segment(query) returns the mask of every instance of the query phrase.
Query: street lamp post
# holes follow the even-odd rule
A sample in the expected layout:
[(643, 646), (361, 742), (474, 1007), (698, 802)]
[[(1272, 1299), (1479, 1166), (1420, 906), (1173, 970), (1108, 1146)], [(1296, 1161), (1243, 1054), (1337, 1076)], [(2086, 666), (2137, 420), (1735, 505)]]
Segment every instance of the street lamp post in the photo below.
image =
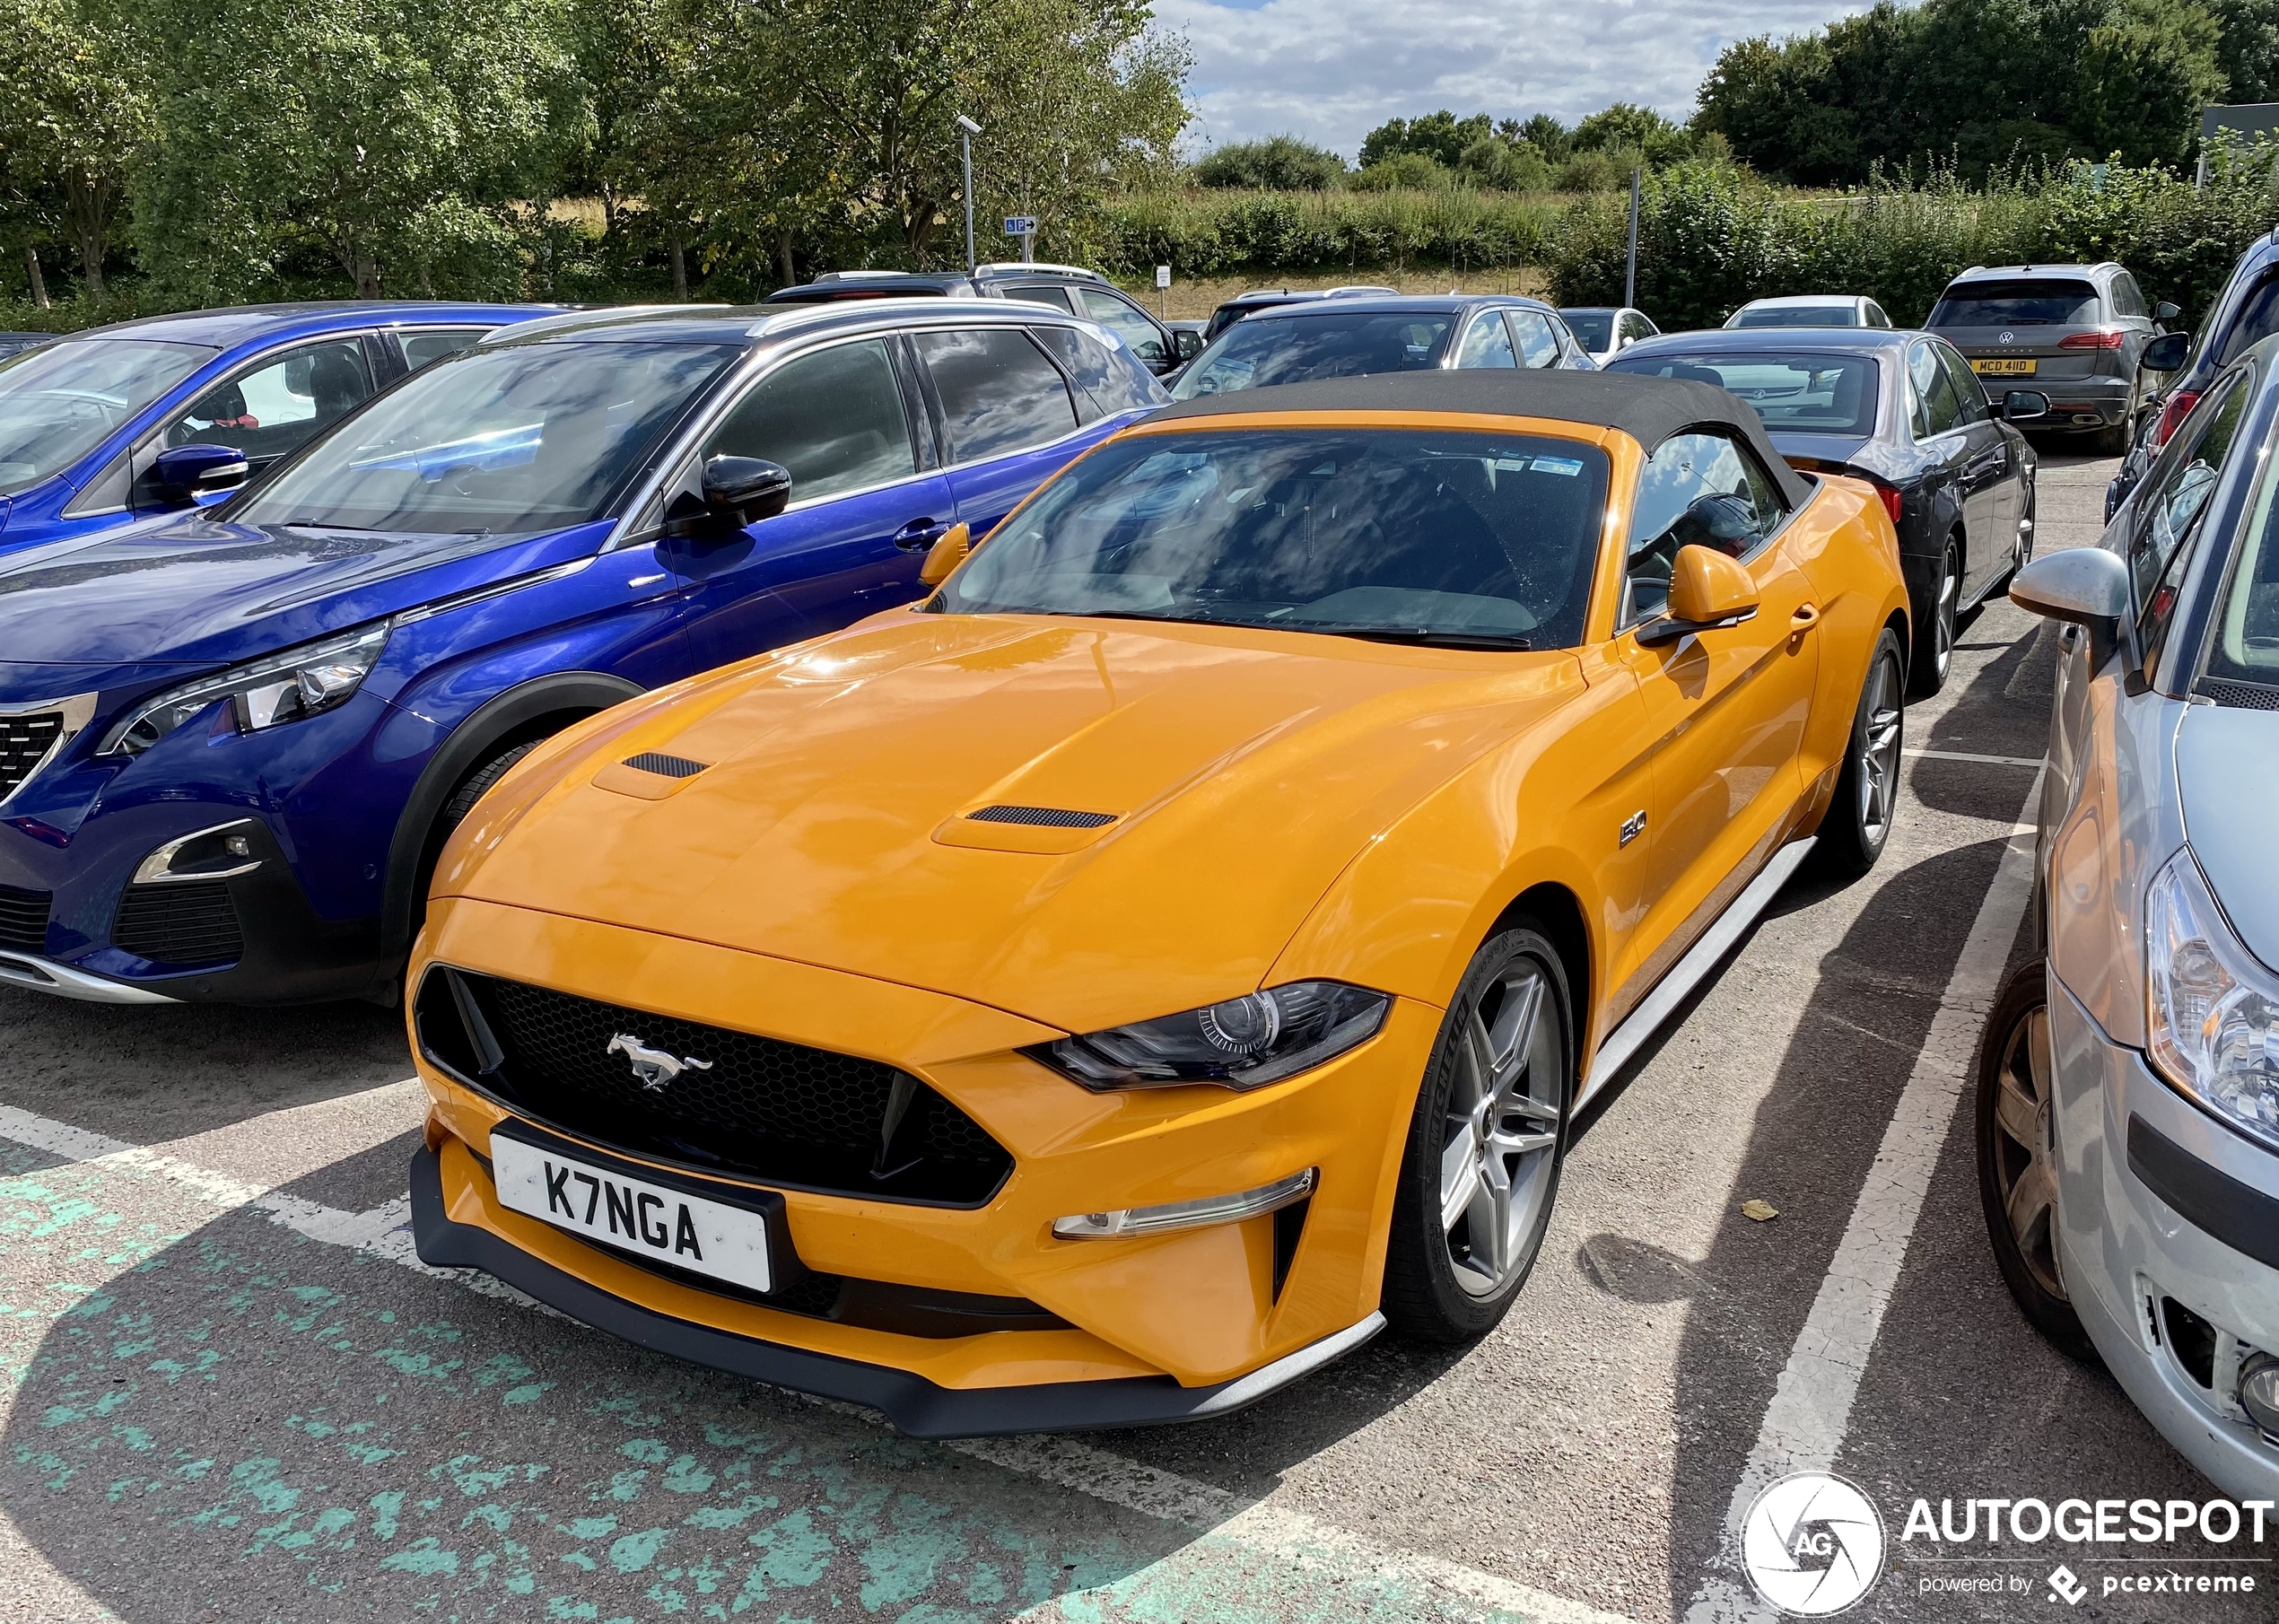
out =
[(974, 275), (977, 267), (975, 247), (971, 137), (982, 132), (982, 127), (964, 114), (956, 115), (956, 121), (960, 129), (963, 183), (965, 249), (968, 275)]

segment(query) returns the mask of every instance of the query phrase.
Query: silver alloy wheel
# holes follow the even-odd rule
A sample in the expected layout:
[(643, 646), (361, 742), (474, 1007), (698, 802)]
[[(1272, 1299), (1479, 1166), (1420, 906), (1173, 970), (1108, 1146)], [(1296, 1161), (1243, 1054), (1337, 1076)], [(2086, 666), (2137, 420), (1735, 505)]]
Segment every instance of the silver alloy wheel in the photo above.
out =
[(2003, 1043), (1994, 1117), (1998, 1141), (1995, 1158), (2000, 1194), (2010, 1231), (2023, 1263), (2042, 1289), (2062, 1301), (2065, 1297), (2056, 1258), (2054, 1235), (2056, 1179), (2048, 1063), (2049, 1046), (2047, 1005), (2037, 1003), (2017, 1021)]
[(1549, 1199), (1555, 1166), (1563, 1087), (1563, 1040), (1549, 981), (1539, 967), (1523, 958), (1482, 991), (1470, 1010), (1466, 1029), (1452, 1067), (1439, 1185), (1441, 1222), (1456, 1281), (1468, 1296), (1494, 1297), (1525, 1266), (1524, 1244)]
[(1960, 580), (1955, 554), (1950, 549), (1943, 557), (1937, 599), (1933, 616), (1934, 655), (1936, 674), (1943, 682), (1950, 668), (1956, 635)]
[(1856, 776), (1860, 799), (1860, 827), (1871, 851), (1879, 848), (1891, 820), (1899, 776), (1903, 719), (1899, 693), (1900, 682), (1892, 659), (1878, 658), (1871, 674)]

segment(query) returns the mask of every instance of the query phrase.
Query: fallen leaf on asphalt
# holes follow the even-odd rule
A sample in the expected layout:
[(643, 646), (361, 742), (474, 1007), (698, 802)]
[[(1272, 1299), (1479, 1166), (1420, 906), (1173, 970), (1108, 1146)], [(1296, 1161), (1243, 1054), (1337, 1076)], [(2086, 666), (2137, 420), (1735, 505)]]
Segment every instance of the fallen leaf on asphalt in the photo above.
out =
[(1751, 1198), (1742, 1204), (1741, 1210), (1743, 1215), (1752, 1220), (1759, 1222), (1769, 1221), (1778, 1216), (1778, 1210), (1761, 1199)]

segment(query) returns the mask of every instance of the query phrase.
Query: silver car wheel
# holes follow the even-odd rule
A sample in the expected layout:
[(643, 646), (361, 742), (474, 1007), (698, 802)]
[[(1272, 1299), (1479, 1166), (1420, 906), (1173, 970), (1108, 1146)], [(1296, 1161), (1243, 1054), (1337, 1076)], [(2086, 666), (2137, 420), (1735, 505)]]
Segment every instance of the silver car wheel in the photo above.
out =
[(1561, 1113), (1563, 1047), (1557, 1016), (1548, 1008), (1552, 991), (1540, 969), (1522, 961), (1483, 990), (1469, 1012), (1468, 1028), (1454, 1059), (1439, 1183), (1440, 1218), (1456, 1281), (1467, 1295), (1494, 1297), (1526, 1264), (1525, 1245), (1552, 1187)]
[(2018, 1019), (2004, 1039), (1993, 1121), (1998, 1141), (1995, 1161), (2003, 1207), (2019, 1253), (2037, 1283), (2054, 1297), (2065, 1298), (2055, 1252), (2056, 1177), (2048, 1070), (2049, 1040), (2047, 1005), (2037, 1003)]
[(1858, 787), (1861, 829), (1871, 845), (1879, 846), (1891, 820), (1899, 776), (1903, 715), (1899, 694), (1900, 681), (1894, 661), (1878, 659), (1872, 675), (1867, 697), (1865, 724), (1861, 732), (1856, 781)]
[(1943, 557), (1937, 598), (1933, 616), (1934, 654), (1936, 674), (1943, 682), (1950, 668), (1956, 640), (1960, 581), (1955, 554), (1951, 551)]

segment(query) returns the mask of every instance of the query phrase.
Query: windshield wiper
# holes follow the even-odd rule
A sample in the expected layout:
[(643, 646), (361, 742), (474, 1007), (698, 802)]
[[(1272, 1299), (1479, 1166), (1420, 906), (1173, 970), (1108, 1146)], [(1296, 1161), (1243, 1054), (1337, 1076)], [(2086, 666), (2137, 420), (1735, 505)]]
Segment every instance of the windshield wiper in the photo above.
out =
[(310, 519), (278, 521), (277, 528), (306, 528), (345, 532), (377, 534), (380, 532), (371, 527), (363, 527)]
[(1507, 651), (1532, 651), (1532, 640), (1514, 634), (1397, 627), (1343, 627), (1284, 621), (1273, 624), (1362, 640), (1426, 647)]

